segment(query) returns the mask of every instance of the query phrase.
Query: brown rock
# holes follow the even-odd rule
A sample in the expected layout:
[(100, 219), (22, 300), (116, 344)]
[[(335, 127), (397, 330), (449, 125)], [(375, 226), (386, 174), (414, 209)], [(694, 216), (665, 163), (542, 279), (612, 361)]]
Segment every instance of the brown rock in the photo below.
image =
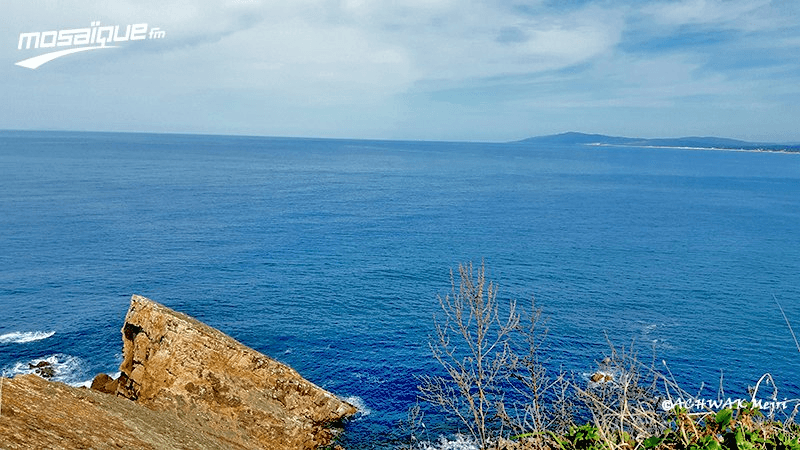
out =
[(94, 390), (100, 391), (102, 392), (106, 385), (106, 384), (113, 378), (104, 373), (99, 373), (101, 374), (96, 375), (91, 384), (90, 388)]
[(595, 383), (602, 382), (608, 382), (613, 380), (613, 376), (607, 373), (601, 372), (596, 372), (591, 376), (590, 380)]
[(109, 394), (116, 394), (117, 388), (118, 390), (119, 379), (115, 379), (104, 373), (100, 373), (93, 380), (91, 385), (91, 389), (101, 392)]
[(30, 369), (35, 369), (34, 372), (40, 376), (47, 379), (53, 378), (55, 375), (55, 369), (52, 364), (46, 361), (41, 361), (36, 364), (28, 364)]
[[(75, 388), (31, 375), (18, 376), (13, 379), (0, 378), (0, 448), (7, 450), (35, 448), (70, 449), (80, 448), (193, 449), (313, 449), (330, 443), (335, 433), (328, 425), (356, 412), (354, 407), (301, 377), (296, 371), (191, 318), (142, 297), (133, 296), (123, 329), (124, 350), (120, 376), (116, 381), (103, 373), (94, 378), (91, 389)], [(53, 369), (51, 365), (43, 365), (35, 370)]]
[(327, 426), (357, 412), (354, 407), (303, 378), (294, 370), (238, 342), (219, 331), (143, 297), (134, 295), (122, 329), (124, 348), (117, 394), (157, 411), (169, 411), (184, 419), (192, 421), (222, 439), (249, 448), (280, 449), (310, 449), (329, 444), (335, 433)]
[(21, 375), (12, 379), (0, 378), (0, 390), (2, 394), (0, 406), (0, 448), (5, 450), (52, 449), (116, 449), (120, 448), (141, 449), (240, 449), (244, 448), (210, 435), (195, 424), (181, 419), (167, 412), (149, 410), (126, 399), (46, 380), (34, 375)]

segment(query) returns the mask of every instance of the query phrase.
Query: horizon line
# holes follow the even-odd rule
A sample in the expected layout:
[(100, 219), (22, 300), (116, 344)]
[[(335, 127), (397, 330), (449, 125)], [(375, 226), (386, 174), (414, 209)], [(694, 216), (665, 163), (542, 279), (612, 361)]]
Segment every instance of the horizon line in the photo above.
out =
[(557, 133), (536, 135), (510, 140), (473, 140), (406, 138), (339, 137), (274, 135), (241, 133), (174, 131), (147, 131), (93, 130), (61, 129), (28, 129), (0, 128), (0, 133), (10, 132), (75, 133), (114, 134), (126, 134), (192, 136), (227, 137), (283, 139), (332, 140), (349, 140), (366, 141), (451, 143), (502, 144), (509, 144), (520, 143), (529, 139), (558, 136), (572, 134), (613, 138), (652, 140), (701, 138), (702, 139), (724, 139), (737, 140), (747, 144), (758, 145), (773, 145), (800, 146), (800, 141), (791, 142), (767, 141), (758, 142), (742, 139), (711, 135), (684, 135), (673, 137), (635, 137), (612, 135), (601, 133), (590, 133), (571, 130)]

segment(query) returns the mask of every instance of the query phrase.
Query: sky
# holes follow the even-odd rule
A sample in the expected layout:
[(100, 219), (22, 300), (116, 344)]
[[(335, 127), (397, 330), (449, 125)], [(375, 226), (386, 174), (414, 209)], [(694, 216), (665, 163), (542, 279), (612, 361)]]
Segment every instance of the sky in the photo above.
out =
[[(541, 0), (519, 1), (497, 0), (118, 0), (114, 1), (28, 0), (0, 2), (0, 129), (122, 131), (380, 139), (506, 141), (569, 131), (640, 137), (720, 136), (754, 141), (800, 142), (800, 5), (797, 0)], [(18, 61), (61, 48), (18, 49), (20, 33), (88, 28), (97, 20), (103, 26), (140, 24), (166, 32), (162, 38), (114, 43), (116, 47), (65, 55), (33, 70), (15, 65)]]

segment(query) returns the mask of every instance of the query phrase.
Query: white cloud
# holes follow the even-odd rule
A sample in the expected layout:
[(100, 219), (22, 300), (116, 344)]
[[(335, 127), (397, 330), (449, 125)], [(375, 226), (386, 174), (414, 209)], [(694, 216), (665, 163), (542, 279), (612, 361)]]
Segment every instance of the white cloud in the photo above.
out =
[[(398, 3), (373, 0), (346, 0), (334, 2), (324, 0), (222, 1), (192, 2), (174, 1), (116, 2), (102, 13), (122, 23), (146, 20), (166, 31), (167, 37), (158, 48), (170, 58), (148, 57), (165, 86), (172, 84), (176, 90), (212, 88), (254, 89), (326, 104), (342, 101), (372, 101), (406, 92), (417, 82), (428, 79), (459, 81), (552, 70), (583, 63), (606, 53), (618, 43), (624, 22), (622, 12), (589, 6), (569, 12), (547, 11), (537, 15), (524, 14), (491, 1), (417, 0)], [(73, 9), (71, 16), (93, 17), (90, 11), (94, 6)], [(513, 35), (514, 39), (503, 39), (504, 33)], [(137, 58), (137, 62), (146, 63), (147, 58)], [(21, 16), (34, 17), (33, 12)]]
[[(4, 24), (12, 33), (50, 27), (74, 27), (87, 25), (91, 20), (102, 19), (104, 23), (126, 24), (145, 21), (167, 32), (165, 39), (158, 47), (137, 45), (137, 52), (149, 51), (167, 52), (176, 64), (163, 63), (159, 68), (169, 81), (169, 70), (186, 77), (186, 68), (196, 68), (187, 85), (225, 86), (235, 84), (272, 90), (277, 83), (283, 89), (319, 95), (322, 90), (349, 95), (390, 95), (403, 92), (416, 81), (428, 79), (461, 80), (527, 73), (556, 69), (588, 61), (608, 51), (618, 42), (623, 25), (622, 15), (616, 12), (590, 7), (569, 12), (547, 11), (535, 16), (524, 14), (492, 1), (448, 0), (417, 0), (401, 2), (370, 0), (223, 0), (191, 1), (186, 0), (98, 2), (34, 2), (15, 4), (11, 15), (20, 18), (16, 27)], [(510, 32), (516, 37), (511, 40), (501, 38)]]
[[(398, 45), (406, 51), (420, 76), (425, 78), (458, 80), (551, 70), (587, 61), (609, 50), (618, 42), (622, 26), (622, 18), (620, 14), (591, 7), (571, 13), (552, 12), (536, 16), (525, 15), (489, 2), (460, 2), (441, 0), (412, 10), (407, 3), (400, 7), (364, 8), (357, 14), (359, 26), (372, 41)], [(514, 39), (503, 39), (510, 34)]]
[[(206, 130), (221, 126), (270, 134), (272, 124), (282, 123), (285, 133), (319, 135), (314, 130), (342, 129), (341, 135), (358, 135), (345, 127), (386, 131), (407, 122), (458, 138), (469, 120), (468, 133), (483, 119), (496, 124), (508, 122), (506, 106), (515, 112), (514, 121), (525, 122), (528, 105), (539, 105), (535, 117), (541, 120), (550, 109), (561, 108), (567, 121), (579, 108), (592, 108), (611, 118), (614, 108), (680, 108), (681, 103), (706, 97), (720, 104), (763, 104), (771, 92), (796, 92), (796, 76), (789, 81), (781, 72), (796, 73), (793, 60), (778, 68), (775, 61), (799, 45), (796, 30), (797, 15), (788, 5), (778, 6), (765, 0), (659, 0), (651, 2), (565, 2), (525, 1), (524, 7), (506, 0), (239, 0), (123, 0), (112, 2), (65, 0), (34, 0), (4, 4), (0, 16), (0, 40), (11, 44), (0, 46), (0, 75), (5, 80), (0, 96), (46, 124), (70, 116), (71, 124), (85, 122), (90, 129), (116, 109), (124, 110), (140, 128), (176, 126)], [(94, 19), (107, 24), (148, 23), (168, 32), (164, 40), (127, 45), (123, 49), (65, 58), (30, 74), (12, 63), (22, 58), (15, 45), (18, 32), (86, 26)], [(775, 55), (768, 70), (760, 68), (752, 55)], [(73, 108), (88, 97), (93, 101), (82, 119)], [(701, 34), (710, 38), (696, 47), (687, 40)], [(14, 126), (22, 127), (26, 117), (16, 112)], [(24, 92), (31, 102), (24, 102), (12, 92)], [(37, 102), (48, 104), (48, 111), (34, 108)], [(433, 112), (418, 121), (421, 109)], [(734, 67), (743, 60), (749, 63), (745, 69)]]
[(649, 15), (657, 22), (663, 24), (672, 25), (719, 24), (737, 28), (750, 28), (754, 18), (753, 14), (763, 7), (769, 6), (771, 0), (681, 0), (675, 1), (660, 2), (646, 6), (642, 9), (643, 13)]

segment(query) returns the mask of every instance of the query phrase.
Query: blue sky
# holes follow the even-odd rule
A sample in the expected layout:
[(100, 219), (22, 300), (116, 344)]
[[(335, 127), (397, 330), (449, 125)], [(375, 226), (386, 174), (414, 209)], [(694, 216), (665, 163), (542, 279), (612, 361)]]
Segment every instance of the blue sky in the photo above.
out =
[[(0, 128), (170, 132), (364, 138), (504, 141), (569, 131), (648, 137), (712, 135), (759, 141), (800, 142), (800, 3), (795, 0), (674, 0), (643, 1), (299, 0), (163, 0), (81, 1), (35, 0), (3, 3), (0, 24), (0, 103)], [(17, 50), (19, 33), (88, 27), (93, 20), (105, 25), (147, 24), (167, 32), (163, 39), (120, 43), (118, 48), (71, 54), (32, 70), (13, 65), (44, 50)]]

